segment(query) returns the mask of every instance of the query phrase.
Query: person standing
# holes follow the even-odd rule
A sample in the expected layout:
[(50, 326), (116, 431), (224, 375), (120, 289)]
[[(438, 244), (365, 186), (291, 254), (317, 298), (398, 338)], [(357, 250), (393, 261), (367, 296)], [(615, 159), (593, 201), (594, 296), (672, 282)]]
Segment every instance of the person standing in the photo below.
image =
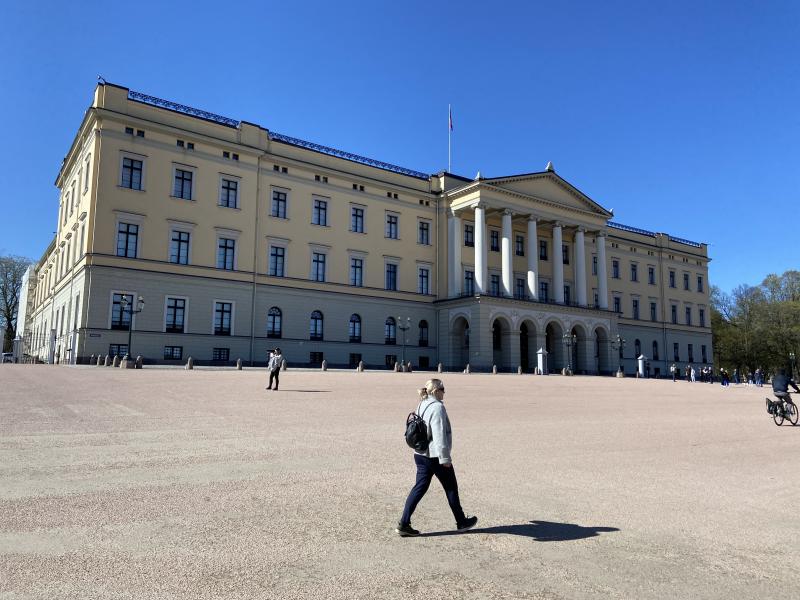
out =
[(265, 389), (272, 389), (273, 379), (275, 384), (274, 390), (277, 391), (279, 384), (279, 375), (283, 360), (280, 348), (275, 348), (270, 354), (268, 365), (269, 375), (269, 386)]
[(696, 371), (694, 367), (692, 366), (690, 370), (691, 382), (696, 382)]
[(470, 529), (479, 521), (476, 516), (467, 517), (461, 507), (456, 476), (451, 457), (452, 433), (449, 419), (443, 401), (445, 390), (444, 384), (438, 379), (431, 379), (419, 391), (420, 401), (416, 414), (426, 422), (429, 442), (428, 448), (423, 452), (414, 451), (414, 460), (416, 467), (416, 482), (407, 497), (402, 516), (394, 532), (403, 537), (419, 536), (419, 531), (411, 527), (411, 517), (419, 503), (427, 491), (434, 476), (438, 479), (444, 489), (447, 500), (456, 522), (456, 527), (460, 532)]
[(672, 375), (673, 382), (675, 382), (677, 377), (677, 368), (675, 364), (673, 363), (670, 368), (670, 371)]

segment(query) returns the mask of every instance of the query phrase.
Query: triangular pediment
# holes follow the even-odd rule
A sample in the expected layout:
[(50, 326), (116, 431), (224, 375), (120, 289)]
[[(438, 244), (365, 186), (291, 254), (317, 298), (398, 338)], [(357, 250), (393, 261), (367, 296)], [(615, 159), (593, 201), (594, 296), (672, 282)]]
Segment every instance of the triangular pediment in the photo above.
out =
[(480, 180), (484, 184), (519, 195), (527, 196), (565, 207), (593, 213), (608, 219), (612, 216), (610, 212), (553, 172), (547, 171), (545, 172)]

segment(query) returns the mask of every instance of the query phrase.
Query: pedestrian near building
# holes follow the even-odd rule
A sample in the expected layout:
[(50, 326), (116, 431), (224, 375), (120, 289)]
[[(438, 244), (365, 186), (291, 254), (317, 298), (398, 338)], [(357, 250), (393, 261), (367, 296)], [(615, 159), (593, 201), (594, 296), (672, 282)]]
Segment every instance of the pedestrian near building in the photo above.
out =
[(696, 382), (696, 371), (694, 367), (692, 366), (690, 370), (691, 382)]
[(438, 479), (444, 489), (447, 500), (456, 522), (456, 528), (461, 531), (471, 529), (477, 522), (477, 516), (467, 517), (461, 507), (456, 476), (451, 457), (452, 433), (450, 422), (443, 401), (445, 390), (444, 384), (438, 379), (431, 379), (419, 390), (420, 402), (415, 413), (422, 418), (427, 425), (429, 444), (424, 452), (414, 451), (414, 460), (416, 467), (416, 482), (406, 500), (403, 513), (395, 531), (401, 537), (417, 536), (420, 532), (411, 527), (411, 517), (419, 503), (427, 491), (434, 476)]
[(673, 382), (675, 382), (677, 377), (678, 370), (675, 364), (673, 363), (670, 368), (670, 371), (672, 375)]
[(274, 390), (277, 391), (279, 384), (279, 376), (283, 358), (280, 348), (275, 348), (270, 354), (268, 363), (269, 379), (269, 386), (265, 389), (273, 389), (273, 379), (274, 381)]
[(685, 379), (687, 382), (691, 381), (690, 377), (691, 371), (691, 365), (687, 364), (685, 368), (684, 369)]

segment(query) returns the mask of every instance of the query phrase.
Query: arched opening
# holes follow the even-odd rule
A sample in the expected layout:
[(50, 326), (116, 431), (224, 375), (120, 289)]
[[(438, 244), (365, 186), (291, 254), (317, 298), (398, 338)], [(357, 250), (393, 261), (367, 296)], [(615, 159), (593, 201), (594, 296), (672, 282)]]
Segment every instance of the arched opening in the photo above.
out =
[(397, 328), (395, 319), (392, 317), (388, 317), (385, 322), (385, 345), (396, 345), (396, 328)]
[(512, 331), (509, 321), (502, 317), (497, 317), (492, 324), (492, 356), (494, 365), (496, 365), (499, 371), (509, 371), (516, 368), (519, 365), (512, 365)]
[(423, 347), (427, 347), (429, 342), (429, 328), (427, 320), (421, 320), (419, 323), (419, 331), (418, 346)]
[(352, 343), (361, 343), (361, 337), (362, 323), (360, 315), (356, 314), (352, 314), (349, 321), (349, 341)]
[(635, 339), (634, 346), (634, 358), (638, 360), (638, 357), (642, 355), (641, 348), (641, 342), (639, 339)]
[(282, 311), (277, 307), (274, 306), (269, 309), (267, 317), (267, 338), (282, 338)]
[(572, 339), (573, 343), (571, 348), (572, 356), (571, 364), (574, 373), (586, 374), (591, 372), (595, 372), (594, 366), (587, 351), (587, 346), (588, 334), (586, 329), (581, 324), (576, 324), (571, 331)]
[(597, 327), (594, 331), (595, 357), (597, 372), (601, 374), (607, 374), (613, 371), (609, 354), (610, 350), (610, 341), (606, 332), (602, 327)]
[(548, 368), (549, 372), (557, 372), (566, 367), (567, 365), (565, 358), (563, 339), (564, 330), (558, 322), (552, 321), (546, 326), (545, 333), (545, 348), (548, 353)]
[(470, 342), (470, 329), (469, 322), (463, 317), (459, 317), (454, 320), (452, 327), (451, 336), (452, 343), (451, 350), (451, 368), (458, 369), (463, 369), (469, 361), (470, 352), (469, 348)]
[(323, 341), (323, 315), (320, 311), (316, 310), (311, 313), (310, 322), (309, 339), (313, 341)]
[(535, 324), (531, 321), (526, 321), (521, 322), (519, 331), (520, 357), (520, 365), (524, 372), (533, 372), (537, 366), (537, 354), (538, 348), (536, 344), (536, 331)]

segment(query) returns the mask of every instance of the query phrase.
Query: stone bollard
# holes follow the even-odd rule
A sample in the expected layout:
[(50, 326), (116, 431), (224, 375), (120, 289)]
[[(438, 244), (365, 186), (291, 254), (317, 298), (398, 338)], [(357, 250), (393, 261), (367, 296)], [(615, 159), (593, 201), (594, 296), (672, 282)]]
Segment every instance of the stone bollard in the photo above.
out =
[(121, 360), (119, 356), (120, 355), (115, 355), (113, 359), (113, 364), (112, 362), (113, 367), (117, 368), (120, 366)]
[(111, 358), (109, 355), (105, 355), (104, 364), (105, 367), (111, 366)]
[(406, 372), (411, 373), (413, 372), (412, 368), (412, 364), (410, 360), (409, 362), (408, 360), (406, 368)]
[(242, 370), (242, 359), (240, 358), (238, 358), (236, 362), (236, 369), (238, 370)]
[(400, 368), (399, 363), (395, 361), (393, 370), (395, 371), (393, 372), (400, 372)]
[(96, 365), (98, 366), (102, 366), (103, 364), (102, 356), (100, 355), (98, 355), (96, 359)]
[(281, 363), (281, 369), (282, 371), (286, 371), (287, 369), (287, 363), (285, 359), (283, 359)]
[(127, 369), (135, 369), (135, 361), (127, 354), (120, 360), (120, 368)]
[(357, 372), (364, 372), (365, 368), (364, 361), (362, 360), (360, 361), (359, 362), (357, 368)]
[(186, 370), (193, 370), (194, 366), (194, 362), (192, 357), (190, 356), (188, 359), (186, 364), (185, 367)]
[(92, 365), (96, 364), (96, 359), (94, 354), (92, 354), (89, 361), (89, 364)]
[(492, 373), (495, 374), (497, 374), (497, 366), (495, 365), (493, 365), (492, 369)]
[(143, 357), (140, 355), (138, 355), (135, 362), (135, 369), (142, 369), (143, 367)]
[(441, 361), (437, 366), (437, 371), (438, 373), (442, 373), (443, 371), (443, 367)]
[(470, 365), (471, 364), (467, 363), (465, 368), (464, 371), (465, 374), (469, 374), (471, 372), (470, 369)]
[(328, 367), (327, 360), (323, 360), (321, 364), (321, 370), (323, 371), (327, 371)]
[(521, 366), (518, 366), (517, 372), (519, 376), (523, 374), (523, 370)]

